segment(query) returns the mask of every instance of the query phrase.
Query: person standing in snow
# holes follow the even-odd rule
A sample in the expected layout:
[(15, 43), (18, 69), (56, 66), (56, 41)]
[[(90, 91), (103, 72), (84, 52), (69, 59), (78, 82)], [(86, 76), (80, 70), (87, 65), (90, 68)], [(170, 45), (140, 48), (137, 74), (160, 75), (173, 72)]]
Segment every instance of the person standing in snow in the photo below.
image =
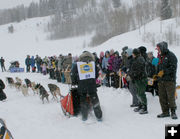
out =
[(132, 96), (132, 105), (131, 103), (130, 107), (138, 107), (139, 105), (139, 101), (137, 95), (137, 88), (135, 84), (132, 80), (129, 74), (131, 73), (131, 68), (133, 61), (133, 57), (132, 55), (133, 49), (129, 48), (125, 51), (126, 53), (127, 60), (126, 63), (126, 67), (125, 64), (123, 68), (122, 66), (122, 72), (123, 70), (126, 74), (126, 80), (128, 81), (129, 85), (129, 90)]
[(26, 68), (26, 72), (30, 72), (31, 60), (30, 56), (28, 54), (27, 57), (25, 60)]
[(111, 85), (115, 88), (118, 88), (119, 86), (119, 75), (120, 65), (122, 64), (122, 60), (120, 56), (119, 57), (119, 53), (117, 50), (114, 54), (115, 57), (114, 57), (112, 65), (112, 68), (114, 75), (112, 75), (114, 80), (114, 84)]
[(42, 59), (37, 55), (36, 54), (35, 62), (37, 67), (37, 71), (38, 73), (41, 72), (41, 67)]
[(114, 51), (112, 48), (110, 51), (110, 59), (108, 61), (108, 72), (107, 77), (109, 81), (109, 86), (111, 86), (109, 87), (114, 86), (114, 76), (112, 76), (113, 74), (113, 61), (115, 57), (114, 55)]
[(102, 63), (104, 56), (104, 52), (100, 52), (99, 64), (101, 69), (102, 69)]
[(160, 56), (159, 62), (157, 70), (158, 76), (157, 74), (158, 85), (159, 101), (161, 106), (162, 112), (163, 113), (156, 116), (159, 118), (169, 117), (171, 111), (171, 118), (173, 119), (177, 119), (176, 110), (177, 108), (175, 100), (176, 81), (177, 63), (178, 62), (177, 58), (173, 52), (169, 51), (167, 42), (161, 42), (157, 44), (157, 49)]
[(5, 63), (4, 65), (5, 61), (2, 56), (0, 60), (2, 72), (6, 71), (5, 67)]
[(35, 64), (35, 60), (33, 55), (31, 58), (31, 64), (32, 72), (35, 72), (36, 69)]
[(137, 97), (139, 101), (139, 106), (133, 110), (136, 112), (139, 112), (139, 114), (146, 114), (148, 113), (147, 108), (147, 100), (145, 92), (146, 91), (147, 81), (147, 77), (145, 69), (145, 62), (144, 58), (140, 55), (140, 53), (139, 49), (134, 49), (133, 52), (132, 57), (133, 55), (133, 61), (131, 66), (131, 70), (129, 74), (132, 80), (132, 81), (135, 85), (137, 89)]
[(82, 116), (82, 120), (85, 121), (88, 119), (88, 107), (87, 96), (91, 97), (90, 98), (91, 103), (92, 103), (95, 115), (98, 121), (101, 121), (102, 119), (102, 113), (99, 100), (97, 93), (96, 82), (97, 77), (98, 79), (98, 69), (96, 64), (95, 66), (95, 59), (93, 55), (89, 52), (85, 51), (81, 56), (80, 54), (79, 60), (75, 65), (74, 63), (71, 72), (72, 85), (78, 85), (78, 92), (80, 96), (80, 103)]
[(110, 87), (109, 79), (108, 68), (108, 62), (110, 58), (110, 54), (108, 50), (107, 52), (106, 50), (105, 55), (102, 61), (102, 70), (104, 74), (105, 72), (106, 76), (104, 80), (103, 79), (103, 84), (105, 84), (105, 86)]
[(127, 62), (126, 51), (128, 48), (128, 46), (126, 46), (122, 48), (122, 54), (121, 52), (122, 61), (121, 68), (124, 67), (128, 66), (127, 65)]

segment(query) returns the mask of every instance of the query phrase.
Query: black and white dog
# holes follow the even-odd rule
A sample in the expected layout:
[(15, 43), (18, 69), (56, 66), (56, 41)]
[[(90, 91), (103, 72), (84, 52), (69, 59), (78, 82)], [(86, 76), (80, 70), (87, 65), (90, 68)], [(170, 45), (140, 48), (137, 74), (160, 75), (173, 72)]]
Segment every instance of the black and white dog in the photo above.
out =
[(46, 98), (49, 103), (49, 98), (48, 100), (49, 95), (45, 89), (41, 84), (36, 84), (35, 89), (39, 89), (39, 93), (43, 103), (44, 105), (44, 98)]

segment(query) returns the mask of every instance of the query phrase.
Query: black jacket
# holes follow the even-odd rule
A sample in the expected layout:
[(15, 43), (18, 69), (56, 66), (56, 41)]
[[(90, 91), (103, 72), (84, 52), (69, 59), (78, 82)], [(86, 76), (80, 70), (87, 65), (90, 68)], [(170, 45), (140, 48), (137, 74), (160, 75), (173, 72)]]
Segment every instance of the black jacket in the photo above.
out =
[(96, 84), (96, 80), (98, 77), (98, 69), (96, 65), (95, 67), (95, 71), (96, 79), (92, 79), (80, 80), (79, 77), (78, 72), (77, 63), (74, 63), (72, 67), (71, 74), (72, 85), (78, 85), (78, 92), (82, 93), (86, 93), (89, 92), (87, 93), (95, 92), (97, 91)]
[[(72, 67), (71, 74), (72, 85), (78, 85), (78, 92), (81, 93), (93, 93), (97, 91), (96, 82), (97, 77), (98, 79), (98, 69), (96, 64), (95, 67), (95, 73), (96, 79), (89, 79), (81, 80), (79, 79), (78, 70), (77, 63), (73, 63)], [(84, 62), (88, 59), (89, 59), (87, 55), (86, 55), (82, 57), (80, 55), (80, 60)], [(84, 57), (85, 61), (81, 60), (82, 59), (83, 59)], [(89, 62), (92, 61), (91, 59)]]
[(148, 77), (152, 78), (154, 74), (155, 76), (156, 73), (156, 68), (152, 63), (152, 61), (154, 58), (150, 59), (147, 59), (146, 69), (147, 75)]
[(169, 51), (167, 44), (168, 43), (162, 43), (158, 44), (158, 45), (161, 51), (161, 55), (157, 70), (157, 73), (162, 70), (164, 71), (164, 76), (163, 74), (162, 78), (157, 79), (160, 81), (171, 81), (176, 82), (176, 78), (177, 66), (177, 62), (178, 62), (177, 58), (173, 52)]
[(129, 75), (131, 78), (131, 79), (135, 81), (136, 80), (140, 80), (144, 78), (148, 78), (147, 77), (145, 69), (145, 61), (143, 57), (141, 56), (137, 56), (137, 57), (133, 59), (131, 67), (129, 74)]

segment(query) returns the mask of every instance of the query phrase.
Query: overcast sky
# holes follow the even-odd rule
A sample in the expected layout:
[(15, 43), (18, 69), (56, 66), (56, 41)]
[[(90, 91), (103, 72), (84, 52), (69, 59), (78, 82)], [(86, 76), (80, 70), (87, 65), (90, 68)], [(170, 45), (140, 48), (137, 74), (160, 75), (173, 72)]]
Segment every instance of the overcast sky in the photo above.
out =
[(2, 9), (11, 8), (21, 4), (24, 4), (25, 6), (29, 5), (32, 1), (36, 2), (40, 0), (0, 0), (0, 9)]

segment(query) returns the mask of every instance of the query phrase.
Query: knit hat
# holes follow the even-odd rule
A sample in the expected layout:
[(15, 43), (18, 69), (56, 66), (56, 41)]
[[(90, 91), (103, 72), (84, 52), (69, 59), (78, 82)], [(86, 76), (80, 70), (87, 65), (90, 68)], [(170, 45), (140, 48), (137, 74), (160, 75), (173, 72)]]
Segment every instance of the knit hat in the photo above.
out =
[(117, 51), (115, 51), (114, 54), (117, 54), (119, 57), (119, 52)]
[(146, 53), (147, 50), (145, 46), (141, 46), (138, 48), (141, 54), (144, 53)]
[(140, 55), (140, 53), (139, 49), (135, 48), (135, 50), (134, 48), (132, 53), (136, 56)]

